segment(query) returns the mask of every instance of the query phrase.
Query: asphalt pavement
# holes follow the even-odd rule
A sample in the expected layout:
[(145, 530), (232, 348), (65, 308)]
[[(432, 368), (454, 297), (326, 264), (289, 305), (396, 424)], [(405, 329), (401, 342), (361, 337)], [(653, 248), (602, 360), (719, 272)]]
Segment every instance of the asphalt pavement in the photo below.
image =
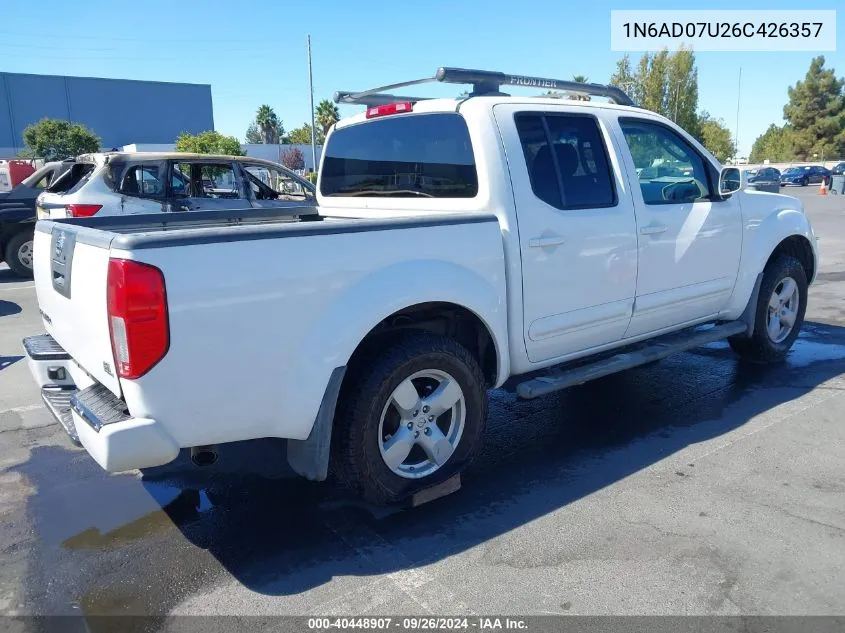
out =
[(803, 199), (820, 239), (822, 259), (817, 283), (811, 288), (807, 323), (787, 362), (774, 368), (742, 365), (722, 342), (535, 401), (521, 402), (504, 392), (493, 392), (486, 448), (457, 493), (413, 510), (387, 511), (359, 505), (331, 486), (293, 478), (285, 465), (283, 441), (265, 440), (222, 447), (219, 463), (200, 471), (181, 461), (160, 469), (109, 476), (70, 442), (45, 410), (22, 357), (21, 338), (42, 331), (32, 282), (16, 280), (4, 265), (0, 273), (0, 615), (61, 614), (613, 614), (845, 614), (842, 574), (845, 562), (845, 196), (818, 197), (815, 188), (791, 191)]

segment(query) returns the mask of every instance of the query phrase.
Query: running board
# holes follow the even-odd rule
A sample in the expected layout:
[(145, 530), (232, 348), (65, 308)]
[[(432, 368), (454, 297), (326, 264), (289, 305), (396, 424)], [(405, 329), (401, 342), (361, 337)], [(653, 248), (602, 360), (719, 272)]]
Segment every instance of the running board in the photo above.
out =
[(747, 333), (748, 325), (742, 321), (734, 321), (700, 329), (685, 330), (656, 338), (617, 354), (571, 368), (560, 368), (542, 376), (532, 378), (520, 383), (516, 387), (516, 394), (523, 399), (532, 399), (550, 393), (654, 361), (741, 333)]

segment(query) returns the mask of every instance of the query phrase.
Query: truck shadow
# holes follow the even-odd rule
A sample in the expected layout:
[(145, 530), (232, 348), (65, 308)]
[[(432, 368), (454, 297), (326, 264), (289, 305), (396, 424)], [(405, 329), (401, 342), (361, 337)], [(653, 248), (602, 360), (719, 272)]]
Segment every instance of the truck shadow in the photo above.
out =
[[(248, 442), (224, 448), (219, 464), (205, 470), (185, 470), (178, 465), (145, 471), (141, 476), (105, 476), (84, 452), (52, 448), (35, 449), (29, 461), (17, 468), (39, 492), (29, 497), (28, 510), (41, 541), (36, 572), (26, 582), (47, 611), (72, 603), (80, 606), (85, 614), (166, 612), (205, 586), (231, 575), (252, 592), (283, 597), (311, 590), (339, 577), (383, 574), (420, 567), (458, 554), (562, 508), (655, 463), (688, 446), (717, 437), (845, 372), (845, 327), (808, 322), (786, 364), (768, 367), (739, 364), (725, 343), (713, 344), (654, 365), (611, 376), (537, 401), (522, 402), (503, 392), (492, 392), (487, 442), (481, 456), (465, 475), (460, 492), (407, 512), (376, 509), (355, 502), (334, 486), (291, 478), (283, 465), (283, 442), (273, 441)], [(53, 492), (53, 480), (78, 480)], [(117, 564), (120, 568), (120, 583), (110, 582)], [(48, 583), (46, 575), (63, 579)]]
[(1, 371), (9, 367), (15, 363), (23, 359), (23, 356), (19, 355), (11, 356), (6, 356), (0, 355), (0, 371)]
[(0, 271), (0, 284), (16, 282), (20, 282), (27, 281), (15, 275), (9, 268), (2, 268)]
[(9, 301), (4, 300), (0, 300), (0, 317), (12, 315), (20, 313), (23, 310), (19, 304)]

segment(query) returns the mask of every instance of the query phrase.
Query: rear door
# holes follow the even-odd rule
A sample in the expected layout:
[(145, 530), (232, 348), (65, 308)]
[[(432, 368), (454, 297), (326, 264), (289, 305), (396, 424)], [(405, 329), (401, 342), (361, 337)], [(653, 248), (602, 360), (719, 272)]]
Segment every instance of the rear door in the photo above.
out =
[(251, 208), (237, 167), (232, 161), (171, 161), (169, 208), (174, 211), (224, 210)]
[(112, 177), (115, 181), (116, 192), (120, 195), (120, 213), (125, 214), (161, 213), (165, 210), (166, 196), (166, 174), (167, 166), (166, 161), (143, 161), (111, 166), (112, 172)]
[(65, 349), (82, 369), (118, 396), (120, 391), (113, 355), (107, 313), (107, 279), (109, 256), (109, 241), (111, 234), (71, 225), (39, 223), (34, 236), (34, 276), (39, 308), (48, 333)]
[(618, 152), (603, 120), (583, 108), (570, 111), (545, 111), (542, 106), (502, 104), (493, 109), (504, 142), (517, 210), (523, 277), (524, 338), (529, 360), (538, 362), (579, 352), (620, 340), (630, 322), (635, 294), (637, 265), (636, 255), (637, 239), (633, 205), (617, 159)]

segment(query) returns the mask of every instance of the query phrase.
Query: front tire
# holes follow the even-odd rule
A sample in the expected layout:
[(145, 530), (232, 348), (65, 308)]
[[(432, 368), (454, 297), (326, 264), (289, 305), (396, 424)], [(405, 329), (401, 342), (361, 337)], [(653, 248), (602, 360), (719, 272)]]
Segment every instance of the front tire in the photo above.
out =
[(6, 261), (13, 273), (22, 278), (32, 278), (33, 274), (33, 233), (26, 231), (17, 234), (12, 237), (7, 244), (4, 255)]
[(760, 363), (775, 363), (783, 360), (796, 339), (803, 324), (806, 309), (808, 284), (803, 266), (795, 257), (783, 256), (769, 263), (765, 270), (759, 293), (753, 333), (751, 337), (739, 336), (730, 338), (729, 343), (733, 350), (744, 360)]
[(332, 442), (332, 469), (337, 479), (371, 502), (385, 504), (398, 502), (425, 488), (441, 483), (467, 467), (479, 452), (487, 415), (487, 399), (485, 378), (475, 358), (462, 346), (452, 339), (430, 333), (410, 331), (361, 353), (351, 364), (336, 409)]

